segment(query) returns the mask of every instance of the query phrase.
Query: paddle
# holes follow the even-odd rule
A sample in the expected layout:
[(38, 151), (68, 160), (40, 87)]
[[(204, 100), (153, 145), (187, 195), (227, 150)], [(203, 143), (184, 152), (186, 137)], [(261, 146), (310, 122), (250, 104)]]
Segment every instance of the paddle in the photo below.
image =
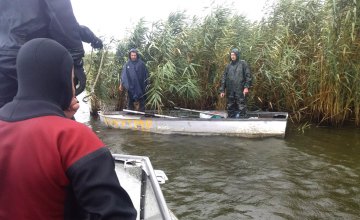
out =
[(176, 117), (164, 115), (149, 113), (148, 113), (137, 111), (125, 109), (122, 110), (125, 112), (133, 113), (135, 114), (148, 115), (157, 117), (166, 118), (176, 118)]
[(183, 108), (179, 107), (174, 107), (175, 109), (180, 110), (189, 111), (194, 112), (201, 113), (209, 115), (220, 116), (222, 118), (224, 118), (224, 115), (217, 113), (213, 113), (206, 111), (201, 111), (190, 109)]

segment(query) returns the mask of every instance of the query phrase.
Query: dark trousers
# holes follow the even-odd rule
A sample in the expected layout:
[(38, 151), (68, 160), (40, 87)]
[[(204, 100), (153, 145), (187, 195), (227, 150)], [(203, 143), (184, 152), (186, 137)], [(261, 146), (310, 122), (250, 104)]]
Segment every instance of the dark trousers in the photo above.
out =
[(242, 93), (239, 94), (233, 93), (227, 96), (227, 109), (228, 117), (231, 118), (237, 118), (246, 117), (246, 99)]
[(144, 96), (141, 98), (137, 100), (133, 99), (128, 93), (128, 101), (127, 108), (130, 110), (135, 110), (135, 108), (134, 103), (137, 102), (139, 103), (139, 109), (137, 111), (145, 112), (145, 103), (146, 97)]

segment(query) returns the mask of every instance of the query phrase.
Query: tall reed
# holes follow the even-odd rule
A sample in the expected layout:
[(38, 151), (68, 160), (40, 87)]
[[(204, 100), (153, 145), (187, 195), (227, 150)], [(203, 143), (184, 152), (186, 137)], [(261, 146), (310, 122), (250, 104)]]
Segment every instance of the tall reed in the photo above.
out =
[(139, 48), (150, 72), (150, 85), (148, 89), (147, 108), (160, 110), (177, 106), (201, 109), (225, 109), (224, 99), (219, 99), (218, 92), (223, 71), (229, 60), (229, 49), (236, 47), (242, 51), (241, 59), (245, 59), (250, 65), (254, 78), (254, 82), (248, 99), (249, 109), (259, 109), (273, 111), (288, 111), (294, 122), (309, 122), (339, 126), (349, 121), (360, 127), (360, 64), (358, 60), (360, 54), (359, 1), (327, 0), (280, 0), (267, 9), (267, 17), (258, 22), (250, 22), (243, 16), (236, 14), (231, 7), (219, 6), (212, 8), (207, 16), (203, 18), (187, 16), (185, 12), (170, 13), (168, 19), (155, 22), (150, 26), (142, 18), (134, 28), (128, 37), (119, 41), (115, 57), (107, 56), (107, 65), (102, 83), (96, 93), (102, 99), (115, 97), (119, 74), (123, 64), (127, 59), (127, 51), (133, 47)]

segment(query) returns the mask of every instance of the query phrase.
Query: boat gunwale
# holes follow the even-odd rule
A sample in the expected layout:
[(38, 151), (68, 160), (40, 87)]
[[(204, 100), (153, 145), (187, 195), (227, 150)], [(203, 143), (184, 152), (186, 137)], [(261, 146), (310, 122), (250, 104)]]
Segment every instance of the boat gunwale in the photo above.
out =
[[(248, 118), (206, 118), (182, 117), (172, 118), (152, 117), (148, 117), (143, 115), (129, 114), (122, 114), (122, 111), (106, 112), (102, 112), (100, 111), (98, 112), (99, 116), (106, 118), (110, 118), (120, 120), (150, 120), (171, 121), (219, 121), (223, 122), (230, 121), (228, 122), (239, 121), (237, 122), (246, 121), (287, 121), (288, 117), (288, 113), (286, 112), (264, 112), (250, 113), (255, 115)], [(258, 117), (256, 118), (255, 114), (272, 115), (284, 115), (285, 117), (278, 118), (270, 117)], [(129, 118), (121, 118), (113, 117), (111, 116), (115, 116), (116, 115), (122, 115)]]
[(162, 217), (166, 220), (171, 220), (170, 210), (167, 205), (165, 198), (162, 192), (162, 190), (156, 178), (155, 170), (153, 167), (149, 157), (145, 156), (132, 155), (116, 154), (113, 153), (112, 156), (114, 159), (115, 163), (122, 163), (124, 164), (128, 162), (135, 161), (140, 162), (141, 164), (141, 169), (145, 171), (146, 174), (150, 181), (159, 210)]

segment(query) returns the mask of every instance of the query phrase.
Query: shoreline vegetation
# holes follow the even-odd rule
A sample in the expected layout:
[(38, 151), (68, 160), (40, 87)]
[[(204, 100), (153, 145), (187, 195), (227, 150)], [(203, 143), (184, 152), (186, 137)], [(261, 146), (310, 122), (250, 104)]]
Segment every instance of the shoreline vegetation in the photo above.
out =
[[(144, 18), (139, 20), (127, 38), (112, 40), (103, 51), (94, 51), (85, 57), (88, 80), (87, 92), (90, 96), (92, 113), (98, 110), (119, 110), (125, 107), (126, 95), (118, 92), (119, 74), (123, 65), (127, 60), (127, 52), (132, 48), (138, 48), (150, 72), (150, 84), (147, 95), (147, 109), (162, 111), (176, 106), (201, 110), (225, 110), (225, 99), (220, 99), (219, 92), (220, 80), (226, 65), (229, 61), (229, 52), (233, 47), (241, 49), (241, 58), (249, 63), (254, 80), (248, 99), (248, 110), (281, 111), (289, 112), (291, 121), (295, 124), (302, 124), (305, 128), (311, 125), (339, 127), (345, 125), (360, 126), (360, 5), (353, 1), (329, 0), (281, 0), (266, 9), (266, 16), (259, 22), (250, 22), (246, 17), (234, 13), (231, 8), (223, 6), (213, 7), (210, 13), (202, 18), (189, 16), (184, 12), (169, 13), (168, 19), (148, 24)], [(111, 45), (115, 45), (116, 51), (109, 50)]]

